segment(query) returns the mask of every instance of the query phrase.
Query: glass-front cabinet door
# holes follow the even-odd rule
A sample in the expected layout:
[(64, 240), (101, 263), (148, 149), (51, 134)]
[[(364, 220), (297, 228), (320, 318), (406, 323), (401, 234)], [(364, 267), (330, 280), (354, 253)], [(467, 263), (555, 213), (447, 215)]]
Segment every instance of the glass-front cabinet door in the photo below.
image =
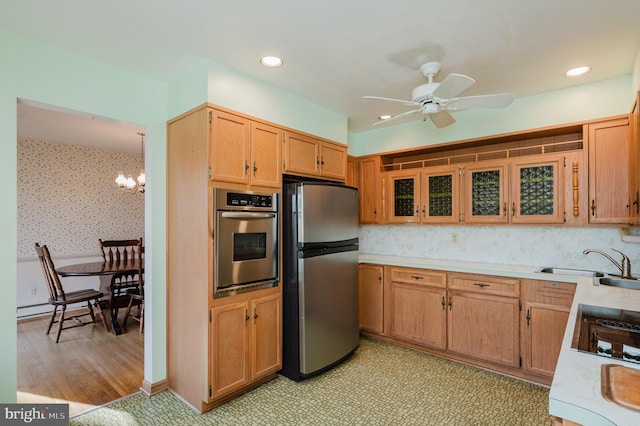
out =
[(509, 223), (507, 200), (507, 160), (501, 160), (474, 164), (466, 164), (463, 169), (464, 189), (463, 222), (468, 223)]
[(422, 175), (422, 183), (421, 181), (422, 195), (421, 199), (422, 203), (420, 213), (422, 222), (429, 223), (456, 223), (460, 221), (460, 215), (459, 202), (460, 198), (459, 189), (459, 166), (438, 166), (426, 168)]
[(420, 170), (415, 171), (401, 171), (389, 172), (388, 177), (389, 203), (389, 216), (388, 221), (394, 223), (411, 223), (420, 222)]
[(511, 223), (562, 223), (564, 219), (563, 194), (562, 178), (564, 168), (563, 157), (551, 157), (541, 162), (539, 157), (529, 159), (513, 160), (512, 164), (513, 168), (512, 177), (513, 196), (511, 208)]

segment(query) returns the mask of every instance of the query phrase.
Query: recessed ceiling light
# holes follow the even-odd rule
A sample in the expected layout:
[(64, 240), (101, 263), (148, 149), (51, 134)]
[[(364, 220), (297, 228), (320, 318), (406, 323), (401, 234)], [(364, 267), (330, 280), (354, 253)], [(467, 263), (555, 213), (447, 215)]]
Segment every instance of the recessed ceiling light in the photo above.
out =
[(283, 61), (281, 58), (273, 56), (265, 56), (260, 59), (260, 62), (263, 66), (272, 68), (279, 67), (283, 65)]
[(572, 77), (577, 76), (579, 76), (587, 73), (591, 71), (591, 67), (587, 66), (581, 66), (570, 69), (566, 72), (566, 76)]
[(377, 118), (380, 120), (386, 120), (391, 118), (391, 115), (382, 115)]

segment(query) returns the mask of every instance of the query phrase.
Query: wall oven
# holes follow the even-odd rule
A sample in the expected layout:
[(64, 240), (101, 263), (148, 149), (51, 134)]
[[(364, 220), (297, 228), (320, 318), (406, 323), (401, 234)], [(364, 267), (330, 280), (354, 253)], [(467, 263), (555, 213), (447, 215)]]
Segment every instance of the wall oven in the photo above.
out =
[(221, 297), (278, 285), (279, 281), (279, 251), (278, 238), (279, 230), (278, 193), (262, 193), (251, 191), (214, 188), (213, 193), (214, 207), (214, 297)]

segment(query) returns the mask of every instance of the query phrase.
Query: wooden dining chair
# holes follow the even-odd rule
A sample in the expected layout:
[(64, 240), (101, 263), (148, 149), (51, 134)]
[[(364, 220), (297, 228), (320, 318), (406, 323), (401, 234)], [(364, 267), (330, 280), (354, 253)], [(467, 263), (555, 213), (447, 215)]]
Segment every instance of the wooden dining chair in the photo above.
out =
[[(139, 322), (139, 330), (141, 334), (144, 329), (144, 277), (143, 262), (141, 258), (138, 270), (138, 284), (137, 288), (130, 288), (126, 290), (126, 294), (129, 299), (129, 301), (123, 321), (123, 328), (126, 328), (126, 324), (129, 317)], [(133, 306), (138, 305), (138, 315), (133, 315), (131, 312)], [(144, 247), (142, 247), (139, 253), (144, 254)]]
[(140, 239), (120, 240), (105, 240), (99, 239), (99, 243), (102, 251), (102, 255), (105, 262), (117, 262), (115, 263), (124, 262), (141, 256), (140, 250), (143, 245), (143, 241), (141, 237)]
[[(127, 317), (131, 312), (131, 307), (137, 305), (141, 305), (143, 300), (143, 293), (141, 290), (143, 287), (143, 258), (144, 248), (142, 245), (142, 239), (137, 240), (123, 240), (128, 244), (117, 246), (114, 242), (110, 245), (100, 240), (101, 244), (109, 248), (105, 257), (105, 261), (110, 261), (106, 259), (120, 259), (119, 262), (126, 262), (138, 260), (137, 269), (128, 270), (114, 274), (111, 278), (110, 288), (111, 292), (110, 305), (110, 310), (112, 317), (112, 321), (117, 322), (118, 312), (120, 308), (127, 308), (123, 324), (123, 328), (126, 324)], [(115, 247), (125, 247), (123, 250), (115, 249)], [(116, 257), (118, 252), (121, 252), (120, 257)], [(131, 244), (135, 241), (135, 245)], [(112, 253), (111, 258), (109, 253)]]
[[(56, 343), (58, 343), (62, 330), (86, 325), (97, 322), (93, 308), (97, 308), (98, 314), (102, 319), (104, 326), (108, 331), (108, 326), (100, 305), (100, 300), (103, 296), (103, 293), (93, 289), (85, 289), (69, 292), (65, 292), (47, 246), (35, 242), (35, 249), (39, 258), (46, 284), (50, 295), (49, 302), (54, 308), (48, 326), (46, 334), (48, 335), (54, 323), (58, 322), (58, 329), (56, 337)], [(81, 313), (75, 313), (69, 317), (65, 316), (67, 306), (72, 304), (86, 302), (88, 310)], [(80, 318), (88, 315), (90, 316), (92, 321), (88, 322), (83, 322)], [(58, 319), (55, 318), (59, 306), (62, 310)], [(73, 325), (62, 325), (69, 320), (73, 320)]]

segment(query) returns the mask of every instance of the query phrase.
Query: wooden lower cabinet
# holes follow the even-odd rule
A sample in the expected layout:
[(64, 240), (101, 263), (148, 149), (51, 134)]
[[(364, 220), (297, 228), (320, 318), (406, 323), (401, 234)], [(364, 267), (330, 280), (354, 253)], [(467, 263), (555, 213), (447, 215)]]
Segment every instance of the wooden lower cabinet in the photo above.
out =
[(510, 298), (468, 292), (450, 291), (449, 296), (448, 329), (448, 350), (454, 352), (491, 362), (511, 367), (519, 367), (520, 361), (519, 330), (519, 300)]
[(384, 291), (384, 283), (383, 279), (384, 273), (384, 267), (380, 265), (360, 264), (359, 267), (359, 325), (361, 330), (377, 334), (383, 334), (383, 313)]
[(390, 295), (390, 335), (398, 339), (438, 349), (446, 349), (446, 312), (445, 308), (446, 288), (446, 272), (401, 268), (393, 268), (391, 272)]
[(555, 282), (551, 281), (523, 280), (523, 298), (524, 302), (522, 312), (523, 370), (528, 373), (542, 377), (545, 382), (550, 383), (554, 373), (567, 323), (576, 285), (572, 283)]
[(576, 285), (571, 283), (494, 276), (478, 274), (440, 271), (407, 267), (360, 264), (360, 318), (361, 330), (376, 338), (448, 358), (477, 365), (547, 385), (551, 384), (564, 335)]
[(276, 372), (281, 368), (282, 321), (281, 294), (271, 295), (224, 305), (212, 309), (211, 341), (211, 381), (210, 400), (214, 400), (240, 389), (251, 383)]
[(457, 353), (509, 367), (520, 368), (520, 341), (519, 336), (520, 326), (519, 321), (520, 297), (519, 280), (468, 274), (451, 274), (449, 278), (448, 323), (448, 350)]

